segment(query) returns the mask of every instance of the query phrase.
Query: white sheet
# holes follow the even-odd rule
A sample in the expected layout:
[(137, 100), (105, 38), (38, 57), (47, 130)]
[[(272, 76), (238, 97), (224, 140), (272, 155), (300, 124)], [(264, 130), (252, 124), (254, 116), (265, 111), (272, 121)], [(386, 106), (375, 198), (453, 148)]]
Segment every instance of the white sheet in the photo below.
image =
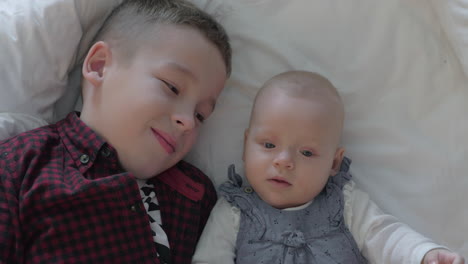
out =
[[(252, 100), (258, 87), (271, 76), (285, 70), (300, 69), (316, 71), (328, 77), (337, 87), (344, 99), (347, 117), (343, 140), (347, 153), (353, 160), (352, 171), (358, 186), (368, 192), (381, 208), (398, 217), (415, 229), (441, 243), (468, 256), (468, 211), (466, 207), (468, 179), (468, 147), (467, 90), (468, 58), (468, 0), (390, 0), (386, 1), (360, 0), (341, 1), (335, 0), (192, 0), (218, 17), (231, 36), (233, 48), (233, 74), (217, 105), (217, 109), (203, 129), (201, 139), (188, 158), (211, 176), (216, 185), (225, 180), (227, 164), (234, 163), (241, 169), (241, 152), (243, 131), (246, 126)], [(38, 125), (41, 119), (53, 121), (63, 116), (74, 108), (78, 91), (79, 70), (68, 76), (88, 44), (89, 38), (107, 12), (120, 0), (52, 0), (44, 1), (22, 0), (7, 0), (0, 3), (0, 82), (0, 112), (26, 113), (41, 118), (7, 123), (20, 129), (11, 130), (3, 123), (0, 114), (0, 129), (10, 135)]]

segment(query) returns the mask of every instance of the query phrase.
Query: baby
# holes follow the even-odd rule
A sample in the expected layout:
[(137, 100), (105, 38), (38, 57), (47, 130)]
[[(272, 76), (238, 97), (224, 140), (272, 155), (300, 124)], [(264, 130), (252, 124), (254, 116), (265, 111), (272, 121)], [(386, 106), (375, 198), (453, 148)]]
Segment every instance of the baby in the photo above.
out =
[(355, 188), (349, 172), (350, 160), (343, 156), (345, 151), (339, 144), (343, 128), (344, 110), (342, 101), (335, 87), (325, 78), (315, 73), (300, 71), (291, 71), (274, 76), (260, 90), (255, 99), (249, 126), (245, 132), (243, 157), (246, 179), (250, 185), (243, 185), (241, 177), (234, 172), (233, 165), (229, 169), (229, 180), (220, 187), (221, 196), (211, 214), (198, 245), (192, 263), (339, 263), (448, 263), (465, 263), (461, 256), (435, 244), (389, 215), (384, 215), (365, 193)]

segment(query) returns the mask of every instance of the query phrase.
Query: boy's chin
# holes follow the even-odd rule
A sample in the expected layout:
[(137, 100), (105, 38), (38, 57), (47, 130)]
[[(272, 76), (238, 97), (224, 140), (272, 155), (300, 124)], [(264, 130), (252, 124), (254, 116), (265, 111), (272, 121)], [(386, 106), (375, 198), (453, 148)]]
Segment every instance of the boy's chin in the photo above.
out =
[(146, 180), (154, 177), (160, 174), (167, 169), (159, 169), (157, 170), (153, 170), (149, 172), (150, 171), (141, 172), (141, 171), (138, 173), (132, 173), (132, 174), (134, 178), (142, 180)]
[(147, 180), (155, 176), (157, 174), (150, 176), (145, 176), (137, 175), (133, 173), (132, 172), (132, 176), (136, 179), (141, 180)]
[(143, 170), (131, 169), (127, 169), (127, 173), (128, 172), (136, 179), (142, 180), (146, 180), (154, 177), (158, 175), (164, 171), (166, 169), (161, 169)]

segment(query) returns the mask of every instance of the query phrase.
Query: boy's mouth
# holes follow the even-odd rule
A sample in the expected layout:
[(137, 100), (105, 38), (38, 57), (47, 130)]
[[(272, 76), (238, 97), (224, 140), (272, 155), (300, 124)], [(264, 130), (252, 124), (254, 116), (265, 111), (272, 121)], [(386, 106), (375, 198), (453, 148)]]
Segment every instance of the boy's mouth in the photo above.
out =
[(152, 131), (156, 138), (160, 144), (168, 154), (171, 154), (175, 152), (175, 147), (176, 143), (174, 139), (169, 135), (168, 134), (158, 130), (151, 128)]

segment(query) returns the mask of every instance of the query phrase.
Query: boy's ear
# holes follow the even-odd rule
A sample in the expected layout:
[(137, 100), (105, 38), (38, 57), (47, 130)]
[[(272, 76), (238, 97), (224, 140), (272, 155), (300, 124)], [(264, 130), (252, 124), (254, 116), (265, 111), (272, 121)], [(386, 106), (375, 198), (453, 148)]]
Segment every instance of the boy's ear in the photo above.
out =
[(243, 150), (242, 160), (245, 162), (245, 153), (247, 138), (249, 133), (249, 129), (246, 129), (244, 133), (244, 137)]
[(95, 87), (99, 87), (101, 84), (103, 79), (105, 66), (110, 63), (111, 55), (110, 48), (108, 44), (102, 41), (98, 41), (90, 48), (86, 56), (82, 67), (82, 71), (83, 77)]
[(330, 175), (333, 176), (334, 176), (339, 172), (340, 168), (344, 155), (345, 149), (342, 147), (338, 147), (335, 153), (335, 155), (333, 161), (333, 163), (330, 171)]

